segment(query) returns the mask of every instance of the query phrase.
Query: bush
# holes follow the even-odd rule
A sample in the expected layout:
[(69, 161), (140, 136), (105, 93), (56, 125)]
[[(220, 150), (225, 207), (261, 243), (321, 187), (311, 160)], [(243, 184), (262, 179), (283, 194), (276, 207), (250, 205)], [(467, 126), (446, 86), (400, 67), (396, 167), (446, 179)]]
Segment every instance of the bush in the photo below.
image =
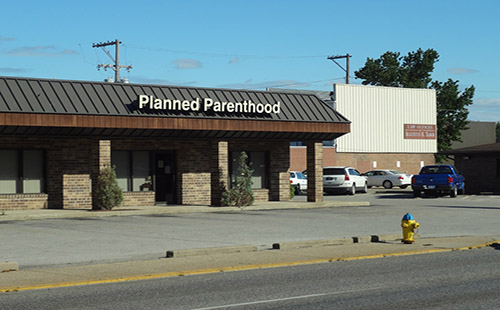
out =
[(110, 210), (118, 206), (122, 203), (123, 199), (123, 193), (117, 182), (116, 177), (115, 168), (108, 166), (102, 169), (101, 170), (97, 182), (95, 197), (96, 201), (93, 205), (93, 210)]
[(294, 187), (291, 183), (290, 186), (290, 199), (293, 199), (295, 195), (295, 185)]
[(251, 168), (251, 163), (249, 164), (247, 163), (248, 157), (246, 153), (242, 152), (238, 160), (238, 167), (237, 174), (231, 185), (231, 189), (223, 193), (221, 201), (222, 205), (231, 206), (236, 206), (240, 208), (243, 206), (249, 206), (253, 204), (254, 200), (254, 195), (252, 189), (253, 182), (251, 178), (254, 171)]

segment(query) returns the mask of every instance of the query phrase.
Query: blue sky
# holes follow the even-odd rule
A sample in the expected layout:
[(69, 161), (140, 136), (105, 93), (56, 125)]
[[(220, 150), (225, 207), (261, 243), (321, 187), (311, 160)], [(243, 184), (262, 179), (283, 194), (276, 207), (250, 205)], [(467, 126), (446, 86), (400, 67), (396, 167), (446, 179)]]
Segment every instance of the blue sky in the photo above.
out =
[[(443, 82), (449, 79), (458, 80), (462, 89), (474, 85), (476, 89), (474, 103), (470, 108), (469, 120), (500, 121), (500, 59), (499, 55), (500, 1), (492, 0), (472, 1), (452, 0), (387, 1), (267, 0), (238, 1), (234, 0), (120, 1), (54, 1), (2, 0), (2, 17), (0, 21), (0, 75), (59, 79), (101, 81), (114, 75), (113, 71), (97, 70), (97, 64), (109, 64), (113, 62), (101, 48), (92, 48), (93, 43), (121, 40), (120, 65), (133, 65), (131, 72), (122, 69), (120, 74), (132, 83), (170, 84), (201, 87), (261, 89), (268, 87), (279, 87), (318, 90), (332, 90), (332, 83), (344, 83), (345, 73), (327, 56), (351, 54), (351, 84), (361, 84), (360, 80), (354, 79), (354, 72), (364, 65), (368, 57), (377, 58), (387, 51), (399, 52), (404, 55), (419, 48), (433, 48), (441, 55), (431, 78)], [(107, 48), (114, 56), (114, 46)], [(338, 61), (345, 67), (345, 60)]]

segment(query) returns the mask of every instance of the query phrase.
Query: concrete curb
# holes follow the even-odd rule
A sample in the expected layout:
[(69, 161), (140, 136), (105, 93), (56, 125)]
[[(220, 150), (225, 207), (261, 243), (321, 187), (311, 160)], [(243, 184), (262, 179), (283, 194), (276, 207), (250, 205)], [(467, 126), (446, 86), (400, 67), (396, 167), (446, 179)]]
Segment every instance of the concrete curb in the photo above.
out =
[(232, 246), (224, 247), (204, 248), (194, 249), (174, 250), (170, 250), (166, 252), (166, 258), (171, 258), (175, 257), (176, 258), (194, 256), (208, 255), (219, 254), (229, 254), (236, 253), (253, 252), (257, 251), (257, 246), (244, 245), (242, 246)]
[(0, 272), (4, 272), (17, 271), (19, 270), (19, 266), (18, 262), (0, 262)]
[[(323, 240), (319, 240), (297, 241), (291, 242), (273, 243), (272, 249), (286, 249), (303, 248), (325, 246), (342, 245), (347, 244), (358, 243), (381, 242), (391, 240), (396, 240), (401, 239), (399, 235), (376, 235), (357, 237)], [(194, 256), (198, 256), (218, 254), (226, 254), (250, 252), (254, 252), (258, 251), (257, 246), (247, 245), (243, 245), (241, 246), (215, 247), (209, 248), (188, 249), (172, 250), (166, 251), (166, 258), (176, 258)]]
[(344, 244), (362, 243), (377, 242), (392, 241), (396, 240), (401, 239), (401, 235), (391, 234), (385, 235), (375, 235), (346, 238), (325, 240), (321, 240), (299, 241), (291, 242), (273, 243), (272, 248), (275, 250), (284, 249), (303, 248), (321, 246), (346, 245)]

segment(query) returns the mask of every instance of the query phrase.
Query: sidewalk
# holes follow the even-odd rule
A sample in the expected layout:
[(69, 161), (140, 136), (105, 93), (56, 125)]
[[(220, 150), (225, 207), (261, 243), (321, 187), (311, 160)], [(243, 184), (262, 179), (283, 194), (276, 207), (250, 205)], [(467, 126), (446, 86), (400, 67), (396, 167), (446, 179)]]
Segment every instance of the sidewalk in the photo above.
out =
[[(330, 240), (315, 240), (279, 243), (264, 249), (251, 244), (225, 247), (190, 249), (166, 249), (164, 258), (121, 262), (75, 265), (60, 267), (46, 267), (26, 269), (19, 269), (17, 262), (0, 262), (0, 292), (79, 285), (120, 282), (197, 274), (289, 266), (304, 264), (323, 263), (360, 259), (369, 259), (403, 255), (410, 255), (482, 248), (490, 246), (500, 249), (500, 235), (490, 236), (463, 236), (440, 238), (416, 238), (415, 244), (407, 245), (401, 243), (399, 234), (392, 235), (372, 235)], [(70, 218), (192, 213), (211, 212), (241, 212), (259, 210), (300, 209), (344, 207), (370, 207), (369, 202), (350, 202), (328, 201), (320, 203), (311, 203), (299, 201), (267, 202), (240, 209), (235, 207), (181, 206), (159, 206), (120, 208), (110, 211), (68, 210), (7, 210), (0, 217), (0, 222), (62, 218)]]
[(285, 201), (283, 202), (257, 202), (250, 206), (241, 208), (235, 207), (221, 207), (190, 205), (164, 205), (148, 206), (126, 207), (121, 207), (108, 211), (95, 211), (83, 209), (47, 209), (25, 210), (10, 210), (0, 211), (0, 221), (38, 220), (43, 219), (68, 218), (97, 217), (120, 216), (148, 215), (155, 214), (171, 214), (194, 213), (221, 212), (234, 212), (264, 210), (295, 209), (328, 208), (335, 207), (366, 207), (370, 205), (368, 202), (353, 202), (327, 201), (316, 203), (297, 201)]
[(424, 254), (481, 248), (492, 246), (499, 250), (500, 236), (482, 237), (461, 237), (416, 239), (416, 243), (411, 245), (402, 244), (395, 236), (379, 236), (379, 242), (369, 242), (369, 238), (360, 238), (361, 243), (354, 243), (348, 240), (327, 240), (296, 243), (280, 244), (280, 250), (267, 249), (259, 250), (251, 246), (191, 250), (173, 251), (173, 257), (149, 260), (52, 268), (39, 268), (0, 273), (0, 293), (12, 291), (107, 283), (111, 283), (199, 274), (215, 273), (262, 268), (269, 268), (318, 263), (332, 263), (339, 261), (382, 258), (392, 256)]

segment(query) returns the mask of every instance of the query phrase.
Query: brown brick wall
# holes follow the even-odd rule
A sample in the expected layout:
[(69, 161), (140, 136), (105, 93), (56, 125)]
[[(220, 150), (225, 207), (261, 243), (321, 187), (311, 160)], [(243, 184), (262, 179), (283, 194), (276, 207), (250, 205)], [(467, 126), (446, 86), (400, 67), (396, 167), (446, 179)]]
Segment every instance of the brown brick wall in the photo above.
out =
[(228, 141), (213, 141), (212, 143), (211, 154), (210, 154), (212, 162), (210, 164), (212, 168), (211, 173), (211, 205), (221, 205), (221, 201), (222, 195), (228, 188), (229, 178), (229, 162), (228, 155), (229, 157), (228, 145)]
[[(0, 137), (0, 147), (7, 149), (35, 149), (44, 150), (46, 154), (46, 193), (39, 195), (28, 194), (8, 195), (2, 195), (3, 199), (2, 205), (8, 204), (10, 208), (52, 208), (56, 209), (63, 208), (90, 208), (91, 204), (90, 181), (90, 165), (89, 161), (90, 147), (89, 139), (54, 138), (12, 137)], [(26, 199), (31, 200), (29, 207)]]
[[(228, 179), (227, 165), (229, 150), (267, 151), (269, 155), (269, 189), (254, 190), (256, 201), (279, 200), (289, 200), (289, 141), (244, 141), (218, 142), (211, 140), (152, 139), (125, 139), (101, 140), (93, 138), (62, 138), (0, 137), (0, 147), (12, 149), (41, 149), (46, 151), (46, 193), (35, 195), (31, 194), (21, 195), (0, 195), (0, 209), (42, 208), (92, 209), (92, 199), (91, 185), (96, 183), (97, 171), (110, 161), (110, 150), (174, 151), (176, 155), (176, 200), (178, 204), (193, 204), (210, 205), (220, 198), (211, 198), (220, 195), (212, 182), (217, 179)], [(123, 206), (146, 205), (154, 205), (155, 201), (154, 192), (125, 192)]]
[(151, 206), (155, 205), (155, 193), (152, 191), (145, 191), (143, 192), (124, 192), (123, 195), (124, 199), (122, 205), (126, 207), (143, 206)]
[(312, 141), (307, 144), (307, 162), (308, 180), (307, 201), (312, 202), (319, 202), (323, 201), (323, 148), (321, 142), (316, 142)]
[(96, 201), (95, 192), (96, 194), (95, 187), (98, 182), (98, 178), (101, 170), (106, 167), (111, 165), (111, 140), (104, 140), (94, 139), (90, 141), (91, 152), (90, 163), (92, 174), (92, 201)]
[[(253, 141), (250, 143), (247, 141), (231, 141), (229, 144), (229, 151), (236, 151), (246, 150), (251, 151), (267, 151), (269, 155), (269, 188), (267, 197), (269, 201), (285, 201), (290, 199), (290, 191), (289, 168), (290, 164), (289, 157), (289, 141)], [(256, 194), (257, 190), (254, 190), (255, 199), (263, 202), (267, 195)]]
[(212, 145), (210, 140), (191, 140), (169, 139), (139, 139), (135, 140), (127, 139), (116, 139), (112, 141), (112, 150), (131, 150), (154, 151), (174, 151), (176, 155), (176, 200), (178, 204), (210, 205), (212, 203), (211, 198), (211, 183), (213, 168), (211, 152)]
[(500, 154), (473, 154), (468, 155), (468, 159), (463, 159), (463, 155), (456, 155), (454, 165), (465, 178), (465, 190), (466, 194), (478, 194), (483, 192), (487, 192), (496, 194), (500, 194), (500, 176), (496, 174), (499, 168), (497, 162), (500, 158)]
[(90, 140), (86, 139), (67, 139), (48, 139), (49, 148), (47, 152), (47, 189), (49, 196), (49, 208), (80, 209), (90, 209), (92, 205), (90, 172), (90, 157), (91, 147)]
[(269, 189), (254, 189), (253, 192), (255, 201), (259, 201), (264, 202), (269, 201)]
[(0, 210), (23, 209), (46, 209), (48, 206), (48, 194), (0, 194)]

